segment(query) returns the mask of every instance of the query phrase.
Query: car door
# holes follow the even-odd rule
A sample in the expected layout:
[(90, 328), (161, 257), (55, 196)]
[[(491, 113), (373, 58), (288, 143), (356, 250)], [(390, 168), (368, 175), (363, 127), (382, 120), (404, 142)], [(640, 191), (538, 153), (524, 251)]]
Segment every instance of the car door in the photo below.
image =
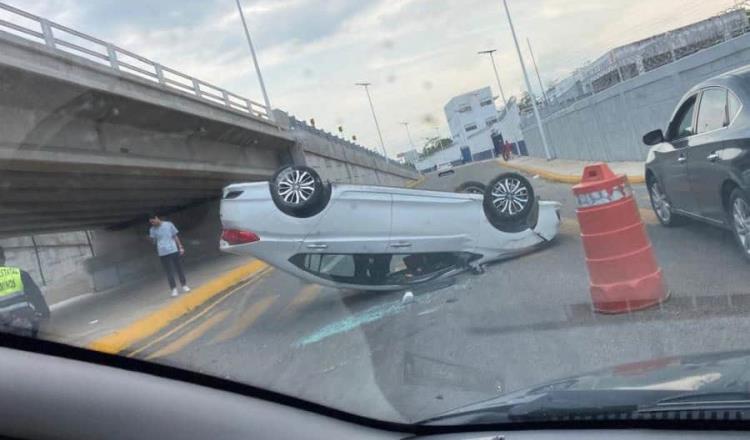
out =
[(401, 253), (451, 252), (474, 247), (476, 243), (476, 235), (479, 228), (480, 216), (483, 215), (481, 198), (473, 195), (423, 190), (393, 189), (392, 232), (389, 243), (389, 252)]
[(729, 173), (728, 162), (722, 159), (723, 151), (731, 141), (731, 132), (728, 128), (730, 124), (729, 101), (731, 95), (733, 111), (739, 108), (736, 96), (726, 88), (718, 87), (711, 87), (703, 90), (698, 108), (696, 131), (691, 149), (688, 167), (692, 191), (695, 196), (699, 213), (702, 217), (722, 223), (726, 217), (721, 198), (721, 186)]
[(694, 94), (686, 99), (679, 107), (668, 127), (666, 143), (660, 148), (654, 151), (655, 159), (658, 163), (659, 173), (658, 177), (674, 208), (689, 212), (695, 212), (697, 206), (695, 198), (691, 191), (688, 170), (688, 161), (690, 141), (695, 132), (695, 112), (698, 94)]
[(384, 187), (353, 185), (333, 185), (330, 201), (319, 222), (303, 240), (302, 251), (311, 253), (346, 254), (380, 254), (386, 252), (391, 231), (392, 213), (392, 199), (388, 188)]

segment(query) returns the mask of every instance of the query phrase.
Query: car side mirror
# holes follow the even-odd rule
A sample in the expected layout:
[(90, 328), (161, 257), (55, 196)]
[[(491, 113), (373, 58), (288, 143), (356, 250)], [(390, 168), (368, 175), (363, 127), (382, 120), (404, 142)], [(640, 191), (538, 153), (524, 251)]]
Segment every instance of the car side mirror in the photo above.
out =
[(656, 145), (665, 141), (664, 135), (661, 129), (657, 129), (647, 133), (643, 137), (643, 143), (650, 146)]

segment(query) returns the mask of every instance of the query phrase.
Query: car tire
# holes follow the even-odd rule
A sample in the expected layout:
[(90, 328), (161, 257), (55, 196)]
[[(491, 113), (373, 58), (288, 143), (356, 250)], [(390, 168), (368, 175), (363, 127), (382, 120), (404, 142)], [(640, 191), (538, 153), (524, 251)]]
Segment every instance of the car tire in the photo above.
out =
[(750, 261), (750, 199), (745, 192), (738, 188), (732, 191), (729, 200), (729, 204), (727, 208), (728, 221), (739, 248), (746, 260)]
[(472, 181), (468, 181), (458, 186), (455, 190), (456, 193), (482, 194), (484, 194), (486, 190), (486, 186), (479, 182)]
[(278, 208), (283, 212), (292, 216), (301, 218), (310, 217), (321, 212), (326, 205), (330, 197), (330, 189), (329, 185), (324, 184), (319, 174), (312, 168), (305, 166), (290, 166), (279, 169), (272, 177), (269, 185), (272, 199)]
[(511, 233), (523, 231), (533, 226), (531, 221), (538, 201), (535, 196), (533, 188), (528, 179), (517, 173), (504, 173), (494, 178), (488, 185), (484, 193), (483, 207), (486, 217), (494, 227), (501, 231)]
[(663, 226), (668, 227), (680, 226), (685, 223), (686, 218), (673, 212), (671, 202), (662, 187), (660, 183), (656, 178), (653, 178), (648, 180), (647, 187), (650, 201), (652, 209), (658, 220)]

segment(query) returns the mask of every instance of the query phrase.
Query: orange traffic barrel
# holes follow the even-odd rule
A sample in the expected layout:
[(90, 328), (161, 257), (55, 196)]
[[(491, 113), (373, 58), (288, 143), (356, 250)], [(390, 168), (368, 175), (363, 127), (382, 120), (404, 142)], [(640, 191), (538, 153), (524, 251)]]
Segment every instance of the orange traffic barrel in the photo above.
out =
[(656, 260), (629, 183), (625, 175), (617, 175), (603, 162), (585, 167), (581, 182), (573, 187), (577, 202), (577, 213), (585, 255), (590, 277), (590, 291), (594, 311), (605, 313), (621, 313), (644, 309), (658, 304), (666, 300), (668, 295), (661, 270)]

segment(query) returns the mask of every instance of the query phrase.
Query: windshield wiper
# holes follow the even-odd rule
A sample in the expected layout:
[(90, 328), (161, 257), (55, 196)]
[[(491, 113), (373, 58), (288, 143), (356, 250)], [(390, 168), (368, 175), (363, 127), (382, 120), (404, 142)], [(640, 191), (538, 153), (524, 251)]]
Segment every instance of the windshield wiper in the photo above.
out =
[(659, 400), (650, 405), (639, 408), (637, 412), (644, 413), (649, 413), (669, 411), (687, 411), (691, 410), (706, 411), (710, 411), (735, 410), (739, 411), (750, 410), (750, 392), (691, 392), (670, 396)]
[(495, 399), (484, 403), (457, 410), (423, 421), (424, 424), (487, 423), (524, 422), (568, 419), (622, 417), (635, 413), (645, 404), (661, 401), (670, 396), (674, 396), (674, 391), (642, 390), (565, 390), (549, 392), (514, 400)]
[(453, 411), (421, 422), (423, 424), (479, 424), (579, 420), (635, 420), (661, 413), (668, 415), (699, 411), (703, 412), (732, 411), (734, 419), (745, 419), (744, 412), (750, 411), (750, 392), (676, 392), (672, 390), (610, 390), (576, 390), (554, 391), (513, 400), (494, 399), (484, 403)]

